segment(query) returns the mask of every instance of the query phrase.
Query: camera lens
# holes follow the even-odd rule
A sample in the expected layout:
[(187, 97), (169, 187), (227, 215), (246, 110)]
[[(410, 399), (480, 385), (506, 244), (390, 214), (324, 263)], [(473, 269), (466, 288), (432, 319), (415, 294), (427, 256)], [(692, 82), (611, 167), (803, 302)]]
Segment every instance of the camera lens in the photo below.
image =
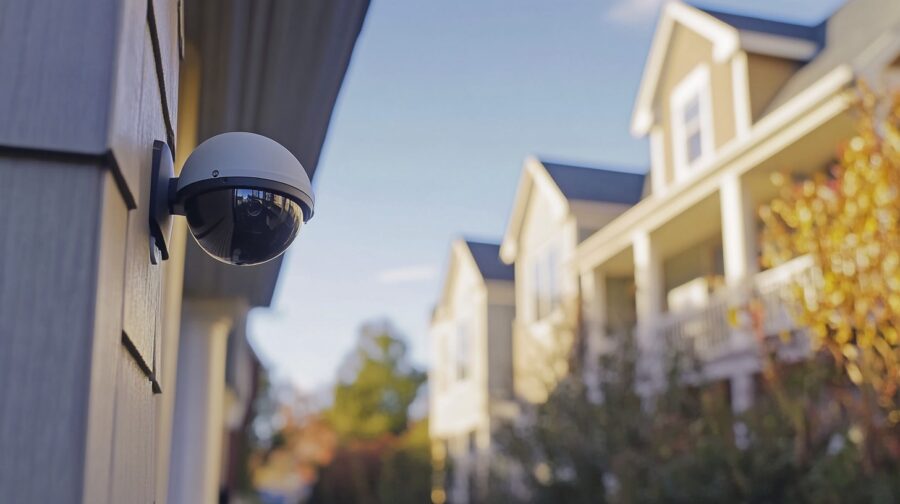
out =
[(253, 189), (228, 188), (213, 190), (192, 196), (185, 201), (184, 209), (190, 231), (199, 245), (209, 254), (226, 263), (237, 265), (255, 265), (271, 260), (284, 252), (296, 236), (303, 222), (303, 211), (300, 205), (291, 199), (275, 192)]

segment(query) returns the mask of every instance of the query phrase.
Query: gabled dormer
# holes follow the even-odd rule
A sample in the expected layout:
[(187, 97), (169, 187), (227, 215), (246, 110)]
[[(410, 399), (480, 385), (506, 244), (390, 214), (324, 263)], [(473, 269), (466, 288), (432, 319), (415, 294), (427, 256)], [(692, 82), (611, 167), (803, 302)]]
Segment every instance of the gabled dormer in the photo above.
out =
[(645, 68), (632, 121), (632, 133), (639, 137), (650, 136), (652, 193), (661, 194), (674, 185), (688, 180), (713, 161), (722, 147), (747, 135), (754, 123), (765, 114), (770, 103), (787, 81), (822, 49), (825, 39), (825, 25), (807, 26), (702, 9), (673, 1), (664, 8)]

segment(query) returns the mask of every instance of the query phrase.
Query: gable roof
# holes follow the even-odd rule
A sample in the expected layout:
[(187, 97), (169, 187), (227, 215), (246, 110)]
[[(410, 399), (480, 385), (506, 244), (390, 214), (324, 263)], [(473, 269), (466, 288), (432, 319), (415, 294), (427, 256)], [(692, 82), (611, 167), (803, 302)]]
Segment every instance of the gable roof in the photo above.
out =
[(469, 240), (464, 240), (484, 280), (514, 281), (514, 267), (503, 263), (500, 258), (500, 245), (495, 243), (488, 243)]
[(450, 248), (449, 260), (446, 268), (440, 297), (432, 312), (432, 321), (436, 320), (448, 304), (452, 302), (452, 293), (458, 280), (460, 269), (465, 268), (470, 269), (474, 265), (483, 282), (494, 281), (514, 281), (514, 267), (503, 263), (500, 258), (500, 244), (457, 238), (452, 241)]
[(632, 119), (631, 131), (636, 136), (645, 136), (655, 121), (653, 106), (661, 76), (669, 50), (669, 46), (677, 25), (684, 26), (710, 41), (713, 46), (713, 60), (718, 63), (726, 63), (738, 50), (806, 62), (810, 60), (824, 47), (827, 24), (808, 26), (694, 7), (674, 0), (666, 5), (661, 15), (643, 73)]
[(601, 168), (578, 166), (542, 161), (543, 165), (565, 197), (570, 200), (594, 201), (633, 205), (640, 201), (642, 196), (645, 178), (644, 174)]
[(825, 45), (825, 39), (827, 27), (827, 21), (814, 25), (806, 25), (727, 12), (714, 10), (698, 6), (696, 8), (717, 19), (741, 31), (755, 32), (796, 39), (806, 40), (815, 44), (820, 48)]
[(646, 175), (637, 173), (607, 168), (580, 166), (543, 161), (530, 155), (525, 161), (523, 171), (515, 196), (513, 207), (500, 249), (500, 258), (508, 264), (514, 262), (518, 243), (518, 236), (525, 220), (528, 202), (535, 185), (540, 183), (544, 187), (551, 187), (553, 191), (558, 193), (565, 204), (570, 201), (584, 201), (602, 203), (633, 205), (641, 200)]

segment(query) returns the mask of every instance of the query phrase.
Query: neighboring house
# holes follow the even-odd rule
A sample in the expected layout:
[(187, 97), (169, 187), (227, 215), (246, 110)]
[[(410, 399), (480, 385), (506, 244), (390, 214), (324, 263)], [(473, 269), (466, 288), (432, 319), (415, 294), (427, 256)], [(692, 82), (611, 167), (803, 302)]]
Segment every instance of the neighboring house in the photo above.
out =
[[(603, 347), (611, 335), (611, 320), (624, 311), (636, 314), (636, 335), (651, 378), (645, 385), (650, 392), (659, 384), (660, 356), (674, 347), (695, 349), (702, 360), (706, 380), (721, 380), (730, 384), (732, 407), (739, 412), (753, 402), (754, 376), (759, 370), (757, 346), (748, 326), (730, 323), (729, 310), (740, 309), (751, 294), (763, 301), (767, 315), (762, 331), (771, 336), (786, 332), (802, 333), (782, 306), (784, 288), (812, 275), (808, 256), (763, 272), (760, 267), (758, 207), (776, 196), (769, 174), (784, 168), (802, 174), (824, 170), (835, 158), (838, 146), (854, 132), (851, 103), (853, 83), (861, 78), (877, 88), (897, 85), (900, 51), (900, 2), (852, 0), (821, 24), (810, 26), (712, 11), (672, 2), (665, 7), (650, 51), (631, 126), (635, 135), (651, 139), (651, 194), (577, 246), (572, 265), (581, 278), (583, 310), (588, 339), (594, 347)], [(801, 358), (807, 353), (800, 337), (797, 344), (781, 348), (785, 358)], [(621, 293), (627, 285), (637, 285), (634, 300)]]
[(442, 479), (448, 502), (461, 503), (476, 501), (478, 492), (486, 488), (493, 431), (512, 411), (512, 326), (515, 313), (514, 268), (502, 263), (499, 257), (499, 245), (471, 241), (457, 240), (452, 243), (448, 268), (441, 297), (434, 311), (430, 331), (432, 353), (429, 379), (430, 395), (430, 430), (437, 466), (446, 470), (437, 476)]
[(216, 133), (232, 130), (257, 132), (274, 138), (294, 153), (313, 177), (339, 88), (368, 7), (368, 0), (311, 0), (307, 1), (183, 0), (11, 0), (0, 4), (0, 182), (5, 192), (0, 205), (0, 419), (0, 501), (15, 502), (207, 504), (227, 499), (237, 480), (238, 430), (245, 427), (258, 369), (245, 338), (246, 315), (251, 308), (270, 304), (281, 260), (250, 268), (228, 268), (203, 255), (186, 235), (184, 218), (176, 219), (167, 262), (151, 263), (149, 219), (150, 167), (154, 140), (165, 141), (175, 154), (177, 168), (197, 144)]
[(504, 262), (516, 265), (516, 319), (514, 327), (514, 382), (516, 397), (529, 402), (540, 402), (570, 368), (569, 358), (573, 349), (580, 317), (578, 306), (579, 293), (578, 276), (569, 266), (577, 247), (583, 240), (638, 203), (645, 192), (645, 175), (640, 173), (551, 163), (532, 157), (526, 159), (500, 252)]

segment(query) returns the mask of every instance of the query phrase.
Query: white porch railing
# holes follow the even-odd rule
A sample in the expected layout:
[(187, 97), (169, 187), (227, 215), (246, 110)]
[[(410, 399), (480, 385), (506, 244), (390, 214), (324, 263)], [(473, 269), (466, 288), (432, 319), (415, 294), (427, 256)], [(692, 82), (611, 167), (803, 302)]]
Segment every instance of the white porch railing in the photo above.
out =
[(728, 318), (728, 297), (718, 295), (712, 297), (706, 306), (664, 314), (657, 326), (657, 334), (666, 344), (669, 350), (680, 353), (693, 354), (703, 358), (707, 358), (718, 352), (728, 341), (731, 329)]
[(792, 307), (792, 302), (795, 286), (802, 286), (805, 297), (814, 295), (819, 277), (814, 269), (812, 256), (801, 256), (782, 265), (754, 275), (749, 293), (747, 289), (732, 289), (719, 291), (713, 295), (705, 307), (664, 314), (656, 327), (658, 336), (673, 350), (692, 353), (703, 359), (711, 358), (726, 350), (732, 341), (735, 330), (729, 316), (729, 310), (738, 309), (748, 301), (748, 295), (756, 296), (762, 303), (764, 311), (763, 326), (765, 334), (774, 335), (797, 328)]
[(804, 255), (779, 266), (757, 274), (754, 279), (754, 288), (755, 294), (762, 303), (764, 312), (763, 323), (764, 334), (773, 335), (797, 329), (798, 325), (795, 320), (797, 307), (795, 297), (797, 287), (801, 288), (802, 295), (808, 300), (816, 295), (821, 279), (819, 272), (814, 266), (813, 256)]

